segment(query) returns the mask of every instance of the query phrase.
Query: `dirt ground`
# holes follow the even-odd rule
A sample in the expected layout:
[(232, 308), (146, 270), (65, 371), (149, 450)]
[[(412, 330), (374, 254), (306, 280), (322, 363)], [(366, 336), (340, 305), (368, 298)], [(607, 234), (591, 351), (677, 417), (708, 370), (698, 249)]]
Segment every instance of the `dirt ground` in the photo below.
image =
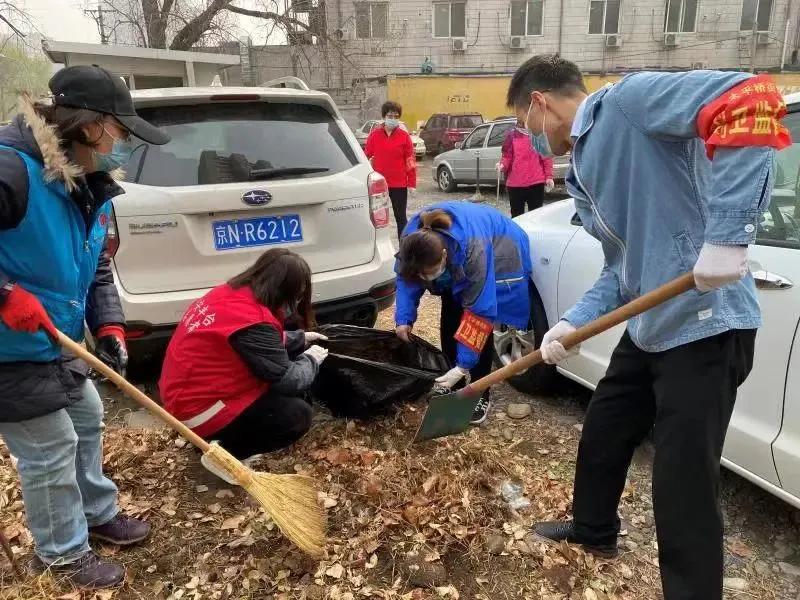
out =
[[(47, 576), (17, 581), (6, 558), (0, 555), (0, 600), (155, 599), (264, 599), (353, 600), (360, 598), (416, 600), (443, 599), (647, 600), (661, 598), (650, 488), (651, 449), (647, 443), (636, 455), (620, 509), (623, 519), (622, 556), (613, 562), (596, 560), (573, 547), (543, 545), (530, 537), (527, 530), (534, 521), (569, 516), (575, 458), (588, 392), (566, 382), (558, 395), (530, 397), (502, 384), (494, 389), (495, 406), (487, 423), (463, 435), (410, 446), (424, 407), (423, 401), (405, 405), (393, 416), (367, 423), (337, 420), (320, 408), (312, 430), (296, 447), (258, 459), (253, 468), (274, 472), (307, 474), (317, 478), (328, 517), (328, 556), (315, 563), (295, 550), (243, 491), (214, 478), (199, 465), (197, 452), (102, 383), (107, 419), (105, 468), (120, 488), (120, 504), (125, 513), (149, 519), (155, 529), (149, 542), (127, 550), (99, 545), (98, 552), (126, 564), (126, 583), (121, 589), (82, 595)], [(800, 600), (796, 578), (800, 572), (800, 513), (735, 475), (723, 471), (723, 507), (726, 523), (726, 597), (771, 600)], [(6, 448), (0, 444), (0, 524), (23, 567), (33, 552), (17, 480)], [(438, 301), (426, 296), (415, 332), (437, 344)], [(499, 491), (504, 482), (520, 483), (531, 506), (517, 511), (510, 509)], [(433, 191), (428, 164), (424, 164), (415, 208), (442, 197)], [(519, 420), (508, 417), (508, 404), (530, 405), (531, 414)], [(135, 382), (152, 393), (155, 373)], [(378, 327), (391, 328), (392, 311), (381, 314)]]

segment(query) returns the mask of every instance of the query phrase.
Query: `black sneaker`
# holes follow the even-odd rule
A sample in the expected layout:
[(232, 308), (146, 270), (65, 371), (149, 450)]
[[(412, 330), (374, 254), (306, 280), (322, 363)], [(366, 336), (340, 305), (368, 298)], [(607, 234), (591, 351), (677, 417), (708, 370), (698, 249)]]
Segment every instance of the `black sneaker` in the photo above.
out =
[(103, 559), (93, 552), (89, 551), (76, 561), (68, 564), (47, 566), (36, 556), (31, 562), (31, 569), (38, 574), (48, 572), (57, 578), (64, 578), (75, 587), (83, 589), (99, 589), (117, 587), (123, 583), (125, 576), (125, 569), (117, 563)]
[(488, 396), (483, 396), (478, 402), (475, 407), (471, 420), (471, 424), (477, 426), (482, 424), (487, 418), (492, 404)]
[(581, 545), (586, 552), (603, 559), (612, 559), (617, 557), (620, 552), (616, 543), (607, 545), (596, 545), (582, 544), (574, 538), (573, 523), (569, 521), (538, 522), (534, 527), (533, 534), (537, 539), (550, 543), (559, 543), (563, 541)]

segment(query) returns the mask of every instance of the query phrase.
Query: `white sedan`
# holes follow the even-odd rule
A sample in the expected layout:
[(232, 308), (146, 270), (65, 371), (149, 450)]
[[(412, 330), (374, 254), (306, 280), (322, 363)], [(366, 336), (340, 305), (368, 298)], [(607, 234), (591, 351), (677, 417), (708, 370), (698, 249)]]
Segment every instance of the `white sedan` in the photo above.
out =
[[(764, 323), (758, 334), (754, 369), (740, 390), (723, 451), (723, 465), (800, 509), (800, 94), (787, 98), (790, 113), (784, 121), (792, 132), (796, 144), (778, 153), (775, 188), (770, 207), (760, 227), (756, 244), (750, 247), (751, 268), (758, 287)], [(595, 283), (604, 263), (600, 243), (584, 232), (571, 199), (552, 204), (515, 219), (530, 236), (534, 266), (532, 314), (529, 339), (520, 339), (508, 333), (495, 332), (495, 353), (503, 363), (525, 351), (525, 347), (538, 347), (542, 334)], [(561, 374), (593, 389), (605, 373), (612, 351), (624, 330), (622, 326), (583, 344), (579, 353), (556, 368)], [(559, 379), (555, 368), (542, 365), (516, 377), (511, 383), (523, 391), (538, 391), (552, 386)]]

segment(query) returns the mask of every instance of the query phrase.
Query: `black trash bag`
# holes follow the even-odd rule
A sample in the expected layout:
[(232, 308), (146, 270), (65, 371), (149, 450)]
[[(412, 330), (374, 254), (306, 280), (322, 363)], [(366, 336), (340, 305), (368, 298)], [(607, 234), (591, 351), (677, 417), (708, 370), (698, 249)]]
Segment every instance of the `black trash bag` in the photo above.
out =
[(329, 349), (330, 354), (321, 367), (319, 375), (312, 390), (314, 397), (329, 408), (336, 417), (365, 419), (388, 414), (397, 403), (418, 398), (431, 390), (435, 379), (451, 368), (449, 361), (440, 350), (418, 337), (412, 335), (412, 343), (405, 343), (392, 332), (347, 325), (328, 325), (318, 328), (319, 332), (327, 336), (330, 340), (318, 344)]

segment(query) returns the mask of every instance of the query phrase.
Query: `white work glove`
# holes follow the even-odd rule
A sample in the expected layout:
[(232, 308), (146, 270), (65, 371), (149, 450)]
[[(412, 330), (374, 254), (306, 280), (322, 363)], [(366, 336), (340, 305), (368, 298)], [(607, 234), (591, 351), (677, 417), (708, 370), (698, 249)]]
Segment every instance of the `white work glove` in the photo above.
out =
[(407, 343), (411, 343), (410, 335), (413, 329), (413, 325), (398, 325), (396, 328), (396, 334), (398, 338)]
[(464, 378), (469, 376), (469, 371), (457, 366), (435, 380), (436, 386), (449, 390), (451, 389)]
[(328, 350), (317, 345), (312, 345), (303, 353), (308, 356), (313, 360), (319, 365), (321, 365), (327, 357), (329, 353)]
[(414, 187), (409, 187), (408, 190), (409, 196), (414, 197), (417, 195), (417, 189)]
[(498, 173), (502, 173), (505, 169), (505, 168), (502, 162), (498, 162), (495, 167)]
[(328, 337), (324, 335), (317, 332), (304, 332), (304, 337), (305, 345), (308, 346), (318, 341), (328, 341)]
[(547, 179), (545, 183), (545, 192), (549, 193), (550, 192), (554, 189), (555, 185), (554, 179), (550, 178), (552, 179)]
[(741, 280), (748, 272), (747, 260), (748, 250), (746, 246), (728, 245), (717, 245), (704, 242), (694, 269), (694, 278), (697, 289), (702, 292), (707, 292)]
[(565, 320), (561, 320), (543, 336), (541, 346), (542, 357), (545, 363), (552, 365), (557, 364), (577, 353), (579, 349), (579, 345), (567, 350), (560, 341), (563, 337), (576, 331), (575, 327)]

